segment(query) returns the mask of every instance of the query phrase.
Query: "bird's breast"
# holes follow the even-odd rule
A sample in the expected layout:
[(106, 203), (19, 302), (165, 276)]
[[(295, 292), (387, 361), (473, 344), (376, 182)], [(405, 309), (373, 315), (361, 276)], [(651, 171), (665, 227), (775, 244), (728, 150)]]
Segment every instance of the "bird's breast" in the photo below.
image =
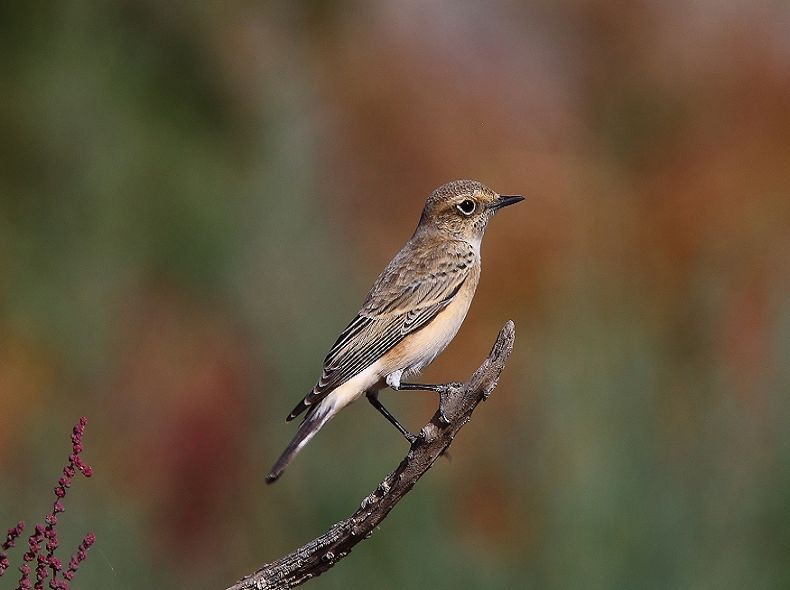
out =
[(425, 326), (413, 334), (407, 337), (393, 349), (391, 354), (387, 355), (392, 364), (388, 372), (403, 370), (405, 374), (411, 374), (419, 371), (429, 364), (443, 351), (456, 335), (466, 316), (475, 293), (479, 277), (479, 264), (473, 269), (462, 287), (450, 303), (431, 321)]

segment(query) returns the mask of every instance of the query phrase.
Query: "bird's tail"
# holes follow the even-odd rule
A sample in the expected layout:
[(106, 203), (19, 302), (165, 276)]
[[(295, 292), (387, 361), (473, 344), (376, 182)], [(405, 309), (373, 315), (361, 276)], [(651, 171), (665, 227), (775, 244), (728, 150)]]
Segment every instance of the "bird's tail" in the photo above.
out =
[(323, 403), (313, 408), (308, 412), (292, 440), (288, 445), (274, 465), (265, 479), (268, 484), (270, 484), (277, 480), (291, 461), (333, 415), (330, 408), (322, 408)]

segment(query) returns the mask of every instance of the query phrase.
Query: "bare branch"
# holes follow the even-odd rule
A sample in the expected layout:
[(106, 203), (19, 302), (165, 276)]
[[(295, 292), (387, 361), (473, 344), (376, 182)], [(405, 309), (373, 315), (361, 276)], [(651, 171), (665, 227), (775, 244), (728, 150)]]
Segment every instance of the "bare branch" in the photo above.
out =
[(448, 383), (440, 394), (440, 407), (421, 433), (397, 468), (384, 479), (373, 492), (363, 499), (359, 509), (350, 517), (334, 525), (327, 532), (293, 552), (263, 567), (226, 590), (277, 590), (293, 588), (326, 571), (347, 555), (356, 544), (369, 537), (387, 515), (448, 448), (459, 431), (468, 421), (477, 405), (490, 396), (512, 350), (515, 337), (514, 323), (509, 320), (501, 330), (489, 356), (466, 383)]

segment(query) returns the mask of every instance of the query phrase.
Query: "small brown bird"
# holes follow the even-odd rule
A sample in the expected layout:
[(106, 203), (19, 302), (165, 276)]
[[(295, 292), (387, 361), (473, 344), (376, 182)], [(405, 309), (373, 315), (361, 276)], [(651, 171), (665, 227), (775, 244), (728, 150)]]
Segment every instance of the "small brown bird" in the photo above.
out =
[(325, 358), (321, 377), (313, 388), (287, 417), (288, 422), (306, 411), (305, 416), (295, 436), (266, 477), (268, 483), (274, 482), (294, 457), (330, 419), (346, 406), (363, 395), (412, 443), (415, 439), (378, 400), (378, 391), (386, 386), (399, 390), (439, 390), (437, 385), (402, 383), (401, 379), (419, 372), (436, 358), (455, 336), (467, 313), (478, 284), (481, 269), (480, 246), (487, 225), (499, 209), (523, 200), (522, 196), (501, 196), (478, 181), (458, 180), (439, 187), (428, 198), (415, 233), (377, 279), (357, 315), (340, 335)]

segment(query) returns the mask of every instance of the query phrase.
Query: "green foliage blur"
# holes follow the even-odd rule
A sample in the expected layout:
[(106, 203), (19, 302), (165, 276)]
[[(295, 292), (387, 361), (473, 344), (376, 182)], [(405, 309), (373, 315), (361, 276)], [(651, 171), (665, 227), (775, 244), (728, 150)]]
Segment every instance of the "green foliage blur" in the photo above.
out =
[[(327, 347), (354, 314), (375, 277), (410, 235), (428, 192), (451, 178), (476, 178), (505, 194), (525, 194), (529, 199), (495, 219), (486, 238), (482, 281), (467, 321), (446, 353), (423, 375), (426, 381), (465, 379), (484, 357), (505, 319), (517, 322), (517, 347), (497, 390), (455, 442), (451, 460), (438, 464), (371, 538), (309, 588), (769, 589), (790, 587), (790, 41), (790, 6), (785, 2), (612, 2), (605, 0), (546, 2), (155, 2), (148, 0), (5, 2), (0, 10), (0, 528), (43, 517), (69, 446), (69, 430), (80, 415), (89, 416), (84, 457), (96, 475), (75, 481), (61, 519), (62, 558), (91, 529), (99, 539), (75, 581), (77, 589), (220, 588), (300, 545), (346, 516), (405, 453), (405, 441), (365, 403), (354, 404), (326, 427), (273, 487), (262, 478), (295, 429), (283, 417), (314, 383)], [(383, 402), (416, 431), (436, 409), (431, 395), (383, 393)], [(14, 588), (14, 571), (0, 585)]]

